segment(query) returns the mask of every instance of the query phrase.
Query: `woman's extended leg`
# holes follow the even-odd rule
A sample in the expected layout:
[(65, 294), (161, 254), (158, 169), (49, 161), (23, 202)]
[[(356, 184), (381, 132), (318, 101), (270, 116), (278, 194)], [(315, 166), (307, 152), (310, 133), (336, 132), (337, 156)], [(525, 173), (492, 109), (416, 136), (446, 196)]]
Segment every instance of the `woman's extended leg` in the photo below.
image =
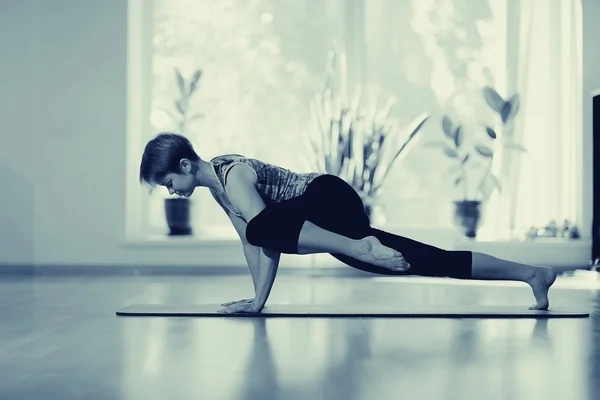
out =
[[(484, 253), (467, 251), (448, 251), (403, 237), (372, 228), (373, 233), (384, 245), (394, 248), (403, 253), (405, 259), (414, 266), (406, 273), (423, 276), (448, 277), (463, 279), (519, 281), (529, 284), (536, 299), (536, 304), (529, 308), (543, 310), (549, 307), (548, 292), (556, 278), (556, 272), (551, 268), (517, 263), (492, 256)], [(368, 271), (373, 270), (372, 266), (360, 264), (354, 267)], [(378, 273), (385, 273), (382, 271), (371, 271)]]
[(517, 263), (497, 258), (487, 254), (476, 252), (472, 252), (472, 279), (487, 280), (507, 280), (524, 282), (530, 285), (537, 303), (529, 308), (533, 309), (546, 310), (549, 306), (548, 292), (555, 280), (557, 275), (555, 271), (549, 267), (540, 267)]

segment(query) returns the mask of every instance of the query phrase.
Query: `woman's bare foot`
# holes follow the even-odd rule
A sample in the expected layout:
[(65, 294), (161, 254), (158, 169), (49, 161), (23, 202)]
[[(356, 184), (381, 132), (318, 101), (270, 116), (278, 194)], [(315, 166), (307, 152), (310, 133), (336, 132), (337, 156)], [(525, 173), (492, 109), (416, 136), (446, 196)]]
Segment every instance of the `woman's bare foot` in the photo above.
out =
[(355, 258), (361, 261), (395, 271), (405, 271), (409, 269), (410, 265), (403, 257), (401, 253), (384, 245), (374, 236), (368, 236), (358, 241), (357, 251), (359, 252)]
[(534, 267), (533, 277), (527, 282), (532, 288), (537, 303), (529, 308), (531, 310), (547, 310), (549, 306), (548, 291), (556, 279), (557, 274), (552, 268), (546, 267)]

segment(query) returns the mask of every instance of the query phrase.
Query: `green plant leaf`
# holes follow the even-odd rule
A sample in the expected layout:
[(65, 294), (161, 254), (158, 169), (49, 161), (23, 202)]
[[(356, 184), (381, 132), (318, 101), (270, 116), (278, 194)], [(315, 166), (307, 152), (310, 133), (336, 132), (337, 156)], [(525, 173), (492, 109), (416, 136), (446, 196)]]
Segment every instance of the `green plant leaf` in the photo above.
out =
[[(474, 171), (478, 171), (483, 169), (485, 167), (483, 162), (479, 161), (472, 160), (472, 161), (470, 164), (470, 170)], [(485, 160), (487, 161), (488, 164), (489, 162), (489, 160)]]
[(192, 82), (198, 82), (202, 75), (202, 71), (199, 69), (197, 69), (194, 74), (192, 78)]
[(507, 116), (507, 121), (511, 120), (515, 117), (518, 112), (520, 108), (520, 95), (517, 93), (511, 97), (508, 101), (511, 105), (511, 109)]
[(179, 124), (179, 128), (178, 129), (180, 134), (184, 134), (186, 133), (187, 121), (184, 119), (182, 119)]
[(454, 158), (458, 157), (458, 156), (457, 152), (453, 149), (447, 146), (445, 147), (444, 148), (444, 153), (448, 156), (452, 158)]
[(489, 158), (493, 157), (493, 151), (488, 147), (484, 145), (479, 144), (475, 146), (476, 151), (481, 155), (485, 157)]
[(429, 117), (428, 113), (422, 113), (421, 115), (414, 119), (406, 131), (410, 133), (407, 138), (402, 145), (396, 152), (394, 156), (390, 162), (386, 166), (382, 166), (383, 172), (377, 182), (371, 182), (371, 191), (379, 190), (381, 186), (392, 169), (395, 164), (400, 159), (399, 157), (404, 153), (405, 155), (407, 150), (419, 132), (425, 124)]
[(486, 178), (482, 183), (479, 188), (479, 191), (484, 199), (488, 199), (491, 195), (493, 191), (494, 187), (492, 183), (491, 184), (490, 179)]
[(518, 151), (523, 152), (527, 152), (527, 149), (520, 145), (516, 144), (507, 143), (502, 146), (506, 149)]
[(454, 133), (454, 137), (453, 139), (456, 147), (459, 148), (461, 145), (463, 141), (463, 137), (464, 137), (462, 128), (460, 125), (455, 129)]
[(440, 184), (444, 184), (448, 181), (452, 179), (457, 179), (458, 176), (462, 176), (463, 172), (461, 167), (458, 163), (453, 163), (442, 173), (440, 174), (439, 178), (439, 182)]
[(493, 174), (488, 175), (488, 179), (491, 183), (492, 186), (497, 188), (498, 192), (502, 192), (502, 188), (498, 178)]
[(454, 137), (454, 130), (453, 123), (449, 117), (445, 115), (442, 119), (442, 128), (445, 135), (451, 139), (455, 138)]
[(199, 80), (202, 74), (201, 70), (196, 70), (196, 71), (194, 74), (190, 83), (190, 88), (189, 93), (190, 97), (196, 90), (197, 89)]
[(185, 115), (186, 113), (186, 111), (185, 106), (181, 100), (176, 100), (175, 103), (175, 105), (177, 109), (180, 113), (181, 115)]
[(178, 86), (179, 89), (181, 94), (185, 95), (186, 94), (185, 81), (181, 73), (177, 67), (175, 67), (176, 78)]
[(489, 127), (486, 127), (486, 131), (488, 136), (492, 139), (496, 139), (497, 137), (497, 135), (493, 128)]
[(501, 113), (503, 107), (505, 102), (503, 98), (499, 95), (497, 91), (491, 87), (487, 86), (483, 89), (485, 99), (487, 103), (492, 109), (498, 113)]
[(510, 102), (505, 102), (500, 113), (502, 121), (505, 125), (509, 120), (510, 114), (511, 114), (512, 106)]
[(443, 174), (445, 177), (449, 175), (452, 175), (458, 173), (462, 173), (462, 169), (460, 165), (456, 164), (453, 164), (449, 166)]
[(197, 113), (193, 115), (188, 118), (188, 120), (192, 121), (193, 120), (200, 119), (204, 118), (204, 114), (200, 113)]
[(498, 178), (494, 174), (490, 174), (486, 176), (479, 189), (479, 191), (485, 199), (489, 198), (493, 192), (495, 188), (501, 193), (502, 189)]

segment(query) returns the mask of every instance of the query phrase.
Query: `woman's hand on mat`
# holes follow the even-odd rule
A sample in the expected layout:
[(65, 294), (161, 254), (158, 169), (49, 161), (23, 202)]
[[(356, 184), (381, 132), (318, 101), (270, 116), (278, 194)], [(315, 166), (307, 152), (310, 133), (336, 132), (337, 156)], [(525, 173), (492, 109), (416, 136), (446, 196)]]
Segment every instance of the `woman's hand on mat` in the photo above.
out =
[(230, 305), (226, 306), (219, 311), (219, 313), (257, 313), (261, 311), (257, 305), (252, 301), (248, 302), (237, 302)]
[(250, 303), (254, 301), (253, 297), (252, 299), (245, 299), (234, 301), (223, 303), (222, 302), (221, 306), (226, 307), (236, 304), (241, 303)]

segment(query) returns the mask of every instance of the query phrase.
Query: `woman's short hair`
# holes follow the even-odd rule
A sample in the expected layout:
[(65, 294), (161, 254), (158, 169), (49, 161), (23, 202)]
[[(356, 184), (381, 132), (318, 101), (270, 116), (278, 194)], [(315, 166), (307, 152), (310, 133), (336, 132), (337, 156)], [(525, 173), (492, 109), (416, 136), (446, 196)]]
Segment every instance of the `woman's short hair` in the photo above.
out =
[(194, 150), (193, 146), (189, 140), (182, 135), (168, 132), (161, 132), (146, 144), (142, 157), (139, 178), (141, 184), (145, 183), (151, 186), (161, 185), (167, 175), (171, 173), (180, 173), (180, 160), (184, 158), (193, 161), (197, 161), (201, 159)]

